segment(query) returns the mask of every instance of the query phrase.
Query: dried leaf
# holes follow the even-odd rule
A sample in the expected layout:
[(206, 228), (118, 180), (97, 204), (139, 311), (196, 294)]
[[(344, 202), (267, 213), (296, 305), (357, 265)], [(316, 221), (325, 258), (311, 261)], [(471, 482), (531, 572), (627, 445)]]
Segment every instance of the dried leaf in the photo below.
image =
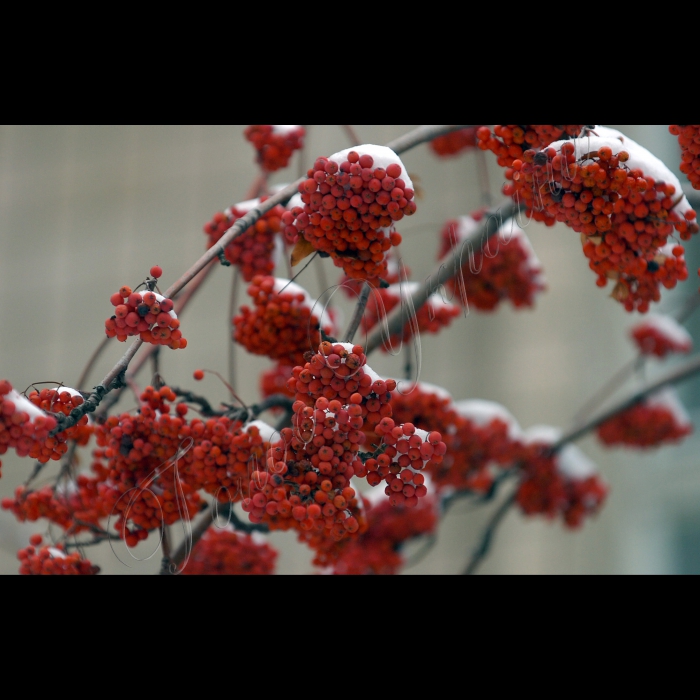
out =
[(616, 284), (611, 293), (610, 296), (614, 299), (618, 301), (624, 301), (629, 295), (630, 291), (628, 286), (624, 283), (620, 281)]
[(414, 174), (408, 173), (409, 177), (413, 184), (414, 194), (416, 199), (422, 199), (424, 196), (424, 190), (420, 183), (420, 177)]
[(291, 256), (291, 266), (294, 267), (300, 262), (314, 252), (316, 251), (313, 245), (304, 238), (300, 237), (293, 250)]

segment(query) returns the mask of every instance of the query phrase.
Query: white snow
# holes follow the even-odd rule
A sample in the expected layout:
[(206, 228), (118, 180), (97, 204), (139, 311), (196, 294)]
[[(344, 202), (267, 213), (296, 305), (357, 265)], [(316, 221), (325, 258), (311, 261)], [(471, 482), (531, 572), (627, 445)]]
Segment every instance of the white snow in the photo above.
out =
[(676, 391), (671, 387), (665, 387), (646, 398), (646, 403), (650, 406), (661, 406), (670, 410), (680, 427), (692, 427), (692, 423), (690, 418), (679, 398)]
[[(579, 448), (571, 444), (566, 444), (557, 455), (556, 462), (559, 472), (565, 477), (573, 481), (587, 479), (598, 474), (598, 468)], [(537, 442), (550, 445), (555, 443), (562, 437), (562, 431), (555, 427), (544, 425), (537, 425), (529, 428), (523, 433), (526, 444)]]
[(692, 338), (688, 331), (672, 317), (660, 314), (648, 314), (641, 322), (632, 327), (633, 331), (640, 328), (650, 328), (657, 331), (663, 337), (675, 345), (689, 349), (692, 347)]
[(392, 150), (384, 146), (369, 144), (363, 144), (363, 145), (347, 148), (330, 156), (328, 159), (335, 162), (340, 165), (347, 160), (348, 154), (352, 151), (357, 152), (360, 156), (364, 155), (368, 155), (372, 157), (374, 161), (372, 169), (381, 168), (385, 169), (389, 165), (395, 163), (399, 164), (403, 170), (399, 176), (405, 183), (407, 188), (415, 189), (406, 168), (398, 155)]
[(517, 421), (508, 410), (498, 403), (489, 401), (473, 399), (455, 402), (454, 407), (457, 412), (462, 416), (470, 420), (479, 426), (488, 425), (493, 419), (499, 419), (508, 425), (508, 435), (511, 440), (520, 438), (522, 435), (522, 431)]
[(269, 442), (275, 433), (277, 433), (276, 429), (265, 422), (257, 419), (247, 423), (244, 427), (246, 431), (251, 427), (257, 427), (259, 431), (260, 435), (264, 441)]
[[(678, 197), (684, 193), (680, 182), (673, 172), (658, 158), (645, 148), (617, 130), (602, 126), (595, 126), (594, 130), (598, 136), (592, 135), (573, 139), (569, 141), (561, 140), (553, 143), (549, 146), (559, 152), (563, 144), (569, 142), (573, 143), (575, 147), (574, 155), (578, 160), (587, 153), (598, 150), (604, 146), (609, 146), (615, 156), (622, 151), (626, 151), (630, 155), (629, 160), (624, 164), (630, 169), (640, 169), (644, 176), (652, 177), (656, 182), (662, 182), (673, 185), (676, 191), (672, 198)], [(684, 195), (681, 200), (673, 209), (681, 218), (692, 207)]]
[(272, 125), (272, 132), (275, 134), (285, 135), (294, 131), (301, 129), (301, 125)]
[(48, 418), (48, 414), (41, 409), (15, 390), (13, 389), (3, 398), (14, 403), (16, 412), (26, 412), (29, 416), (31, 420), (38, 417)]
[(53, 547), (49, 547), (47, 551), (51, 554), (52, 558), (57, 559), (63, 559), (67, 558), (67, 555), (62, 551), (58, 549)]
[(304, 300), (300, 303), (310, 310), (319, 320), (320, 325), (324, 328), (330, 326), (332, 334), (335, 329), (333, 322), (321, 304), (314, 300), (308, 292), (301, 286), (285, 278), (275, 278), (273, 290), (279, 294), (284, 289), (283, 293), (300, 294), (304, 296)]

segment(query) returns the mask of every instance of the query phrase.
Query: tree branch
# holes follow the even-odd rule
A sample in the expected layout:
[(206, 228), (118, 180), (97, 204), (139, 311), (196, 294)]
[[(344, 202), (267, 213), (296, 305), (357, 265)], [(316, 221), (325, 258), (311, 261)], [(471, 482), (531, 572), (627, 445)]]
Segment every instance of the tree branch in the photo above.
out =
[(349, 325), (344, 335), (344, 342), (348, 343), (352, 342), (354, 336), (361, 322), (368, 300), (371, 291), (371, 287), (368, 282), (365, 281), (362, 288)]
[[(464, 253), (471, 250), (480, 251), (486, 241), (500, 229), (502, 223), (524, 208), (523, 204), (517, 205), (510, 198), (502, 202), (497, 209), (489, 211), (477, 229), (446, 257), (424, 282), (410, 296), (416, 313), (425, 304), (429, 297), (438, 290), (440, 286), (460, 274), (465, 260)], [(371, 334), (364, 352), (368, 354), (379, 347), (391, 336), (401, 333), (409, 319), (409, 304), (400, 304), (387, 316), (386, 323), (380, 323)]]

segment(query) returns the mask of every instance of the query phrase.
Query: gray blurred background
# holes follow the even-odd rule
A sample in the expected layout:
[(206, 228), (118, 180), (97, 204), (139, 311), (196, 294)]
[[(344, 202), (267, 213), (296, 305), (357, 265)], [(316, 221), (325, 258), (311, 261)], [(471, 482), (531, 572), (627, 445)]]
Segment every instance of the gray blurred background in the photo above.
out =
[[(242, 136), (245, 125), (233, 126), (0, 126), (0, 375), (20, 391), (34, 381), (50, 380), (73, 385), (103, 334), (104, 319), (110, 314), (109, 296), (123, 284), (138, 285), (154, 263), (164, 268), (163, 287), (167, 287), (206, 250), (202, 227), (213, 214), (242, 199), (257, 172), (252, 147)], [(515, 312), (507, 303), (490, 315), (473, 311), (437, 336), (422, 336), (423, 364), (420, 379), (447, 387), (456, 399), (479, 398), (500, 402), (510, 410), (524, 428), (541, 423), (567, 428), (580, 405), (635, 354), (626, 331), (636, 319), (596, 286), (576, 233), (560, 225), (550, 229), (533, 222), (526, 230), (544, 268), (549, 290), (538, 297), (534, 309)], [(603, 449), (590, 436), (578, 444), (598, 465), (612, 489), (602, 513), (578, 531), (512, 512), (504, 522), (481, 572), (507, 574), (700, 573), (700, 465), (697, 436), (676, 447), (648, 451)], [(477, 152), (439, 160), (424, 144), (402, 157), (425, 191), (415, 216), (398, 225), (405, 240), (400, 249), (416, 280), (424, 280), (434, 266), (440, 228), (446, 219), (468, 213), (482, 203)], [(171, 384), (203, 391), (214, 401), (227, 400), (226, 388), (210, 376), (195, 386), (192, 371), (203, 366), (227, 374), (231, 268), (218, 267), (181, 318), (188, 349), (162, 352), (161, 373)], [(408, 573), (456, 573), (462, 570), (494, 505), (472, 511), (466, 502), (456, 505), (440, 526), (438, 545)], [(34, 532), (46, 533), (46, 522), (19, 524), (7, 511), (0, 511), (0, 573), (17, 573), (16, 553)], [(678, 146), (665, 125), (611, 125), (643, 144), (677, 170)], [(235, 389), (250, 403), (259, 398), (258, 375), (272, 363), (237, 348)], [(310, 551), (296, 543), (294, 534), (276, 533), (270, 537), (279, 550), (278, 573), (311, 573)], [(351, 146), (340, 126), (313, 125), (307, 135), (307, 161)], [(691, 278), (652, 310), (676, 311), (697, 290), (700, 243), (695, 239), (686, 246)], [(90, 558), (109, 574), (155, 573), (160, 557), (124, 566), (106, 545), (89, 549)], [(10, 496), (34, 465), (9, 453), (3, 457), (0, 497)], [(410, 125), (356, 125), (361, 142), (382, 144), (414, 127)], [(99, 382), (128, 346), (112, 341), (83, 390)], [(376, 353), (369, 362), (381, 374), (398, 376), (403, 359)], [(500, 201), (501, 173), (491, 154), (486, 154), (493, 200)], [(694, 419), (698, 411), (698, 383), (688, 382), (680, 392)], [(314, 264), (297, 280), (314, 295), (321, 292)], [(287, 170), (273, 175), (272, 184), (297, 178), (296, 156)], [(325, 259), (325, 273), (331, 283), (338, 280), (337, 268)], [(154, 549), (151, 539), (135, 551), (145, 557)], [(700, 320), (688, 324), (697, 342), (700, 338)], [(133, 409), (134, 399), (126, 394), (119, 409)], [(137, 377), (141, 388), (149, 382), (148, 368)], [(83, 469), (89, 467), (89, 450), (82, 450)], [(651, 363), (646, 376), (653, 376), (661, 363)], [(288, 276), (283, 263), (277, 276)], [(45, 472), (55, 474), (55, 462)]]

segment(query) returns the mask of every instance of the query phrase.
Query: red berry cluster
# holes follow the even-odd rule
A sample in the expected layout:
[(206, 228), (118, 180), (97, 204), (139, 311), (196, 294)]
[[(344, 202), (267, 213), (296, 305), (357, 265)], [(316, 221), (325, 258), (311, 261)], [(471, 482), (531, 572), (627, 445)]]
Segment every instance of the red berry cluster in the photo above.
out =
[(172, 301), (153, 291), (133, 292), (129, 286), (122, 286), (120, 290), (111, 296), (110, 300), (115, 309), (114, 315), (105, 321), (106, 333), (108, 337), (115, 337), (121, 342), (125, 342), (129, 336), (140, 336), (142, 341), (158, 345), (166, 345), (173, 349), (183, 349), (188, 345), (179, 328), (180, 324), (174, 311)]
[(329, 401), (338, 399), (343, 407), (356, 406), (350, 410), (355, 424), (361, 429), (370, 443), (378, 439), (374, 430), (383, 417), (391, 417), (390, 394), (396, 387), (396, 383), (393, 379), (383, 380), (366, 365), (366, 357), (362, 346), (345, 343), (332, 344), (325, 340), (319, 346), (319, 352), (305, 354), (306, 364), (293, 368), (293, 376), (288, 382), (288, 387), (295, 392), (296, 399), (311, 407), (315, 406), (316, 400), (322, 397)]
[[(526, 515), (544, 515), (551, 518), (561, 515), (566, 526), (577, 529), (583, 522), (584, 518), (595, 514), (600, 510), (607, 495), (608, 488), (604, 481), (593, 471), (586, 466), (582, 469), (576, 467), (576, 462), (580, 463), (580, 454), (574, 446), (566, 446), (560, 456), (553, 456), (547, 452), (550, 442), (532, 442), (524, 447), (520, 457), (523, 477), (517, 492), (516, 501)], [(567, 463), (573, 463), (573, 469), (567, 470)]]
[[(38, 551), (31, 545), (19, 551), (17, 555), (20, 562), (19, 574), (24, 575), (93, 575), (99, 573), (100, 569), (89, 561), (84, 559), (76, 552), (69, 554), (63, 551), (62, 545), (40, 547)], [(37, 540), (33, 540), (38, 543), (42, 542), (39, 535)]]
[[(226, 246), (224, 253), (227, 260), (239, 268), (245, 281), (250, 282), (257, 275), (269, 275), (275, 268), (274, 254), (276, 243), (276, 236), (281, 230), (281, 217), (285, 209), (278, 205), (264, 215), (242, 235), (236, 237)], [(208, 237), (208, 248), (212, 247), (234, 223), (266, 198), (262, 198), (237, 204), (223, 212), (216, 213), (211, 221), (204, 226), (204, 231)]]
[(607, 445), (625, 445), (646, 448), (659, 446), (663, 444), (677, 442), (693, 432), (693, 425), (673, 390), (666, 389), (614, 416), (598, 427), (597, 434), (600, 440)]
[(498, 232), (489, 240), (484, 249), (476, 252), (464, 242), (478, 226), (484, 215), (483, 211), (478, 211), (469, 216), (447, 221), (441, 232), (441, 246), (439, 260), (453, 250), (459, 250), (462, 256), (462, 267), (459, 275), (449, 280), (446, 286), (455, 300), (466, 306), (473, 304), (478, 309), (486, 311), (494, 310), (502, 300), (509, 300), (516, 308), (533, 305), (536, 294), (546, 288), (540, 263), (525, 233), (512, 219), (505, 222)]
[(506, 169), (506, 178), (512, 182), (504, 187), (504, 192), (524, 201), (533, 218), (552, 226), (558, 220), (581, 234), (583, 249), (592, 270), (598, 274), (598, 286), (605, 286), (609, 278), (618, 281), (612, 296), (624, 304), (627, 311), (647, 312), (650, 302), (660, 299), (659, 285), (670, 288), (688, 277), (682, 246), (667, 246), (667, 240), (675, 229), (685, 241), (700, 230), (695, 220), (696, 215), (687, 202), (676, 195), (680, 188), (675, 177), (661, 162), (636, 143), (613, 130), (595, 127), (601, 135), (582, 138), (580, 148), (585, 145), (587, 152), (576, 158), (577, 146), (570, 141), (559, 142), (540, 152), (528, 149)]
[(68, 531), (75, 534), (89, 529), (86, 524), (99, 525), (99, 520), (109, 515), (101, 495), (99, 486), (103, 479), (79, 475), (75, 482), (69, 482), (65, 487), (61, 484), (55, 488), (48, 485), (34, 491), (22, 486), (17, 487), (14, 499), (6, 498), (1, 501), (2, 509), (11, 510), (19, 522), (35, 521), (42, 517)]
[[(398, 334), (390, 337), (390, 344), (384, 343), (381, 349), (386, 352), (390, 352), (392, 347), (400, 342), (407, 342), (414, 336), (414, 324), (416, 324), (419, 332), (436, 334), (443, 328), (448, 327), (454, 318), (460, 315), (461, 311), (459, 307), (444, 300), (438, 292), (429, 297), (426, 303), (421, 306), (415, 314), (414, 319), (406, 323), (401, 338)], [(363, 329), (367, 331), (371, 329), (395, 307), (400, 304), (402, 295), (404, 299), (419, 287), (418, 283), (404, 283), (391, 285), (387, 288), (373, 289), (362, 320)]]
[(186, 575), (266, 575), (273, 574), (278, 553), (261, 538), (254, 536), (241, 534), (227, 528), (221, 529), (210, 527), (194, 547), (188, 562), (182, 573)]
[[(80, 392), (69, 387), (60, 387), (53, 389), (43, 389), (39, 391), (32, 391), (28, 396), (29, 400), (44, 411), (54, 413), (61, 413), (66, 416), (70, 415), (72, 410), (83, 404), (84, 400)], [(78, 445), (83, 446), (87, 444), (94, 430), (94, 426), (90, 423), (87, 415), (83, 415), (77, 424), (62, 432), (54, 439), (58, 439), (58, 443), (54, 445), (47, 440), (43, 447), (44, 451), (53, 446), (53, 454), (57, 455), (49, 458), (58, 459), (65, 450), (59, 450), (55, 449), (58, 445), (68, 439), (74, 440)]]
[[(176, 522), (186, 510), (190, 519), (196, 515), (202, 502), (194, 487), (176, 471), (172, 461), (188, 437), (192, 430), (181, 415), (188, 407), (178, 405), (175, 416), (171, 416), (168, 402), (176, 399), (174, 392), (167, 385), (158, 390), (149, 386), (143, 391), (139, 413), (110, 416), (96, 431), (98, 449), (94, 451), (95, 463), (92, 469), (106, 471), (108, 479), (100, 490), (107, 510), (116, 517), (115, 526), (120, 536), (131, 546), (148, 537), (148, 531)], [(184, 456), (190, 455), (194, 450), (188, 450)], [(182, 468), (178, 459), (178, 470)]]
[(680, 169), (689, 179), (694, 189), (700, 189), (700, 125), (670, 125), (669, 128), (670, 133), (677, 136), (681, 150), (681, 160)]
[(455, 155), (463, 151), (474, 148), (477, 144), (477, 127), (471, 127), (451, 132), (433, 139), (429, 144), (432, 151), (437, 155), (442, 157)]
[(426, 478), (422, 471), (426, 467), (434, 468), (441, 463), (446, 452), (446, 446), (442, 439), (441, 433), (437, 431), (428, 432), (416, 428), (411, 422), (398, 426), (392, 418), (385, 417), (377, 425), (376, 432), (383, 440), (383, 452), (375, 458), (368, 459), (364, 465), (367, 472), (367, 481), (373, 486), (379, 485), (382, 481), (386, 482), (385, 492), (393, 506), (403, 505), (412, 509), (418, 504), (419, 500), (427, 495)]
[(649, 315), (639, 323), (632, 327), (630, 335), (643, 355), (654, 355), (661, 358), (672, 352), (687, 353), (692, 349), (692, 337), (685, 328), (669, 316), (661, 315)]
[(300, 235), (317, 250), (332, 257), (336, 266), (342, 267), (348, 276), (355, 279), (372, 280), (378, 287), (378, 280), (387, 273), (386, 253), (390, 247), (400, 245), (401, 237), (394, 229), (394, 223), (415, 212), (414, 192), (411, 181), (397, 155), (385, 147), (366, 145), (353, 150), (348, 149), (328, 158), (318, 158), (308, 173), (308, 179), (299, 185), (303, 207), (294, 207), (283, 215), (284, 233), (288, 242), (296, 243)]
[(510, 167), (514, 160), (522, 157), (525, 150), (532, 149), (541, 149), (559, 140), (578, 136), (583, 128), (583, 125), (496, 125), (493, 132), (485, 125), (476, 130), (477, 146), (483, 150), (490, 150), (497, 156), (499, 165), (503, 167)]
[(0, 455), (5, 453), (9, 448), (14, 448), (19, 457), (30, 457), (44, 463), (52, 459), (58, 460), (67, 450), (65, 434), (49, 437), (49, 433), (58, 426), (56, 419), (35, 406), (33, 403), (13, 389), (9, 381), (0, 379)]
[(333, 573), (341, 575), (363, 575), (367, 574), (384, 575), (396, 574), (404, 562), (399, 548), (409, 539), (434, 532), (438, 522), (437, 511), (437, 500), (434, 496), (422, 499), (416, 507), (408, 508), (403, 505), (394, 506), (384, 498), (373, 503), (367, 500), (368, 529), (356, 539), (348, 541), (342, 548), (339, 556), (333, 564)]
[[(314, 306), (313, 301), (306, 291), (299, 286), (284, 279), (256, 276), (247, 291), (254, 304), (253, 310), (244, 304), (233, 320), (234, 331), (233, 338), (253, 354), (264, 355), (283, 364), (299, 365), (303, 360), (303, 354), (311, 348), (318, 347), (321, 338), (319, 319), (323, 308), (317, 304), (317, 314), (311, 313)], [(324, 330), (329, 335), (333, 330), (323, 318)]]
[(244, 132), (245, 138), (252, 143), (257, 152), (257, 161), (263, 170), (267, 172), (274, 172), (287, 166), (294, 151), (302, 148), (305, 131), (301, 125), (250, 125)]

